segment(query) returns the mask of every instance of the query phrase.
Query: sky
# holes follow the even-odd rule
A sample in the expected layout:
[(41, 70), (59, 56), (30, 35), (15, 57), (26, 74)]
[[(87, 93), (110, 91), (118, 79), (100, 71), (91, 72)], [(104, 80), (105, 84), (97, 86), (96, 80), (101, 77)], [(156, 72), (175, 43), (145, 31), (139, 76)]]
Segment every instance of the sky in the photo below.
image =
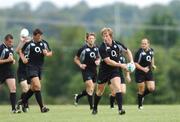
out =
[(90, 7), (99, 7), (104, 5), (111, 4), (115, 2), (121, 2), (126, 3), (132, 5), (136, 5), (142, 8), (143, 7), (149, 6), (155, 3), (164, 4), (164, 5), (168, 4), (168, 3), (173, 0), (0, 0), (0, 8), (4, 8), (11, 7), (15, 4), (19, 2), (23, 2), (25, 1), (31, 4), (32, 8), (35, 9), (41, 2), (46, 1), (50, 1), (52, 2), (59, 7), (68, 7), (66, 6), (70, 7), (76, 4), (81, 1), (86, 1)]

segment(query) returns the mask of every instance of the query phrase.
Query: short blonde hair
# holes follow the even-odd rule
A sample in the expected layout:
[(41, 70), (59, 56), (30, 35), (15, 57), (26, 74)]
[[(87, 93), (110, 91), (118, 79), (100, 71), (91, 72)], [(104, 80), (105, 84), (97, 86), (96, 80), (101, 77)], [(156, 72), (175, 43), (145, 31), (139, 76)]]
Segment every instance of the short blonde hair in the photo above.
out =
[(103, 28), (102, 27), (101, 32), (102, 37), (103, 35), (108, 33), (111, 38), (113, 37), (113, 32), (111, 28)]

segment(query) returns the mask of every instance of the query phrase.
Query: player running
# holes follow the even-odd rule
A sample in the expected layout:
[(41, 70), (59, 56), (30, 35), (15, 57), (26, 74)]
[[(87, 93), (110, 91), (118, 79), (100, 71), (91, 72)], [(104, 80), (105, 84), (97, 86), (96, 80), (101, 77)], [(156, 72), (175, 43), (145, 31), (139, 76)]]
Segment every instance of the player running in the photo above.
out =
[(84, 89), (80, 94), (75, 94), (75, 105), (77, 105), (80, 98), (84, 96), (87, 96), (90, 107), (91, 110), (93, 107), (93, 99), (92, 99), (94, 88), (94, 83), (96, 82), (97, 78), (97, 73), (96, 68), (98, 64), (99, 66), (100, 61), (98, 47), (94, 44), (95, 42), (95, 34), (93, 33), (87, 33), (86, 36), (86, 44), (78, 50), (78, 51), (74, 59), (74, 62), (81, 68), (82, 74), (83, 79), (86, 87), (85, 91)]
[(15, 60), (13, 54), (14, 54), (13, 47), (13, 36), (11, 34), (7, 34), (4, 39), (4, 41), (0, 46), (0, 88), (1, 88), (3, 83), (5, 82), (7, 85), (9, 89), (10, 93), (10, 101), (12, 108), (12, 113), (18, 113), (21, 111), (16, 110), (15, 106), (16, 104), (16, 87), (15, 74), (13, 68), (14, 63), (15, 65)]
[(28, 91), (24, 96), (22, 99), (22, 100), (18, 105), (22, 104), (24, 108), (24, 106), (27, 102), (27, 101), (33, 94), (34, 92), (37, 101), (39, 105), (41, 112), (44, 113), (49, 111), (49, 108), (46, 108), (43, 104), (41, 94), (41, 75), (44, 62), (44, 57), (47, 56), (47, 57), (52, 56), (52, 52), (50, 48), (49, 49), (49, 44), (44, 40), (42, 38), (42, 34), (43, 34), (41, 30), (39, 29), (35, 29), (33, 33), (33, 39), (29, 42), (25, 44), (26, 49), (24, 50), (27, 51), (28, 62), (27, 65), (27, 75), (30, 80), (31, 87)]
[[(135, 55), (135, 60), (134, 58), (136, 68), (135, 73), (135, 79), (137, 83), (138, 89), (138, 108), (141, 109), (143, 108), (143, 103), (144, 97), (150, 93), (152, 93), (155, 89), (155, 82), (153, 76), (152, 69), (156, 69), (156, 67), (154, 63), (154, 51), (150, 46), (149, 40), (147, 38), (143, 38), (141, 42), (141, 47), (137, 52)], [(144, 87), (148, 86), (147, 87), (147, 88)]]
[(102, 59), (99, 70), (98, 79), (98, 84), (96, 94), (95, 93), (94, 105), (93, 109), (92, 114), (97, 114), (98, 110), (98, 104), (104, 91), (105, 85), (107, 82), (111, 82), (113, 89), (115, 92), (116, 99), (118, 106), (118, 111), (120, 115), (121, 115), (125, 114), (125, 110), (122, 107), (122, 95), (121, 80), (119, 74), (119, 68), (126, 69), (127, 71), (127, 65), (125, 64), (119, 63), (120, 54), (125, 53), (128, 57), (129, 61), (133, 63), (133, 58), (130, 50), (127, 48), (122, 44), (118, 42), (113, 40), (113, 32), (111, 28), (103, 28), (101, 31), (103, 41), (100, 47), (99, 48), (100, 55)]

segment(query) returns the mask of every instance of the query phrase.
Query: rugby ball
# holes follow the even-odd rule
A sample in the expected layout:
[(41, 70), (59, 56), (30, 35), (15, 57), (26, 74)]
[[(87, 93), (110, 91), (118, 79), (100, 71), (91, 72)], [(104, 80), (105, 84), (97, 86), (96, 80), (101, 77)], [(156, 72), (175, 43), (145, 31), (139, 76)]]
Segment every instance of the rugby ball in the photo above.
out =
[(135, 69), (136, 68), (134, 63), (127, 63), (127, 68), (129, 72), (133, 72)]
[(29, 31), (25, 28), (23, 28), (20, 33), (20, 37), (28, 37), (29, 35)]

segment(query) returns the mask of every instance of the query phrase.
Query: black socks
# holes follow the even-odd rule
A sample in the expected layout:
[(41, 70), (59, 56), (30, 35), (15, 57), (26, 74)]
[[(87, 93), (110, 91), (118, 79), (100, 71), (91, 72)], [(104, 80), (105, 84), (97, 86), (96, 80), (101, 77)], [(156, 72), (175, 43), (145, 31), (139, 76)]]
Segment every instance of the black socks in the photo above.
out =
[(118, 105), (118, 109), (121, 110), (122, 110), (122, 95), (119, 91), (118, 94), (117, 92), (115, 97)]
[(10, 93), (10, 100), (12, 108), (12, 110), (15, 110), (16, 100), (16, 93)]

